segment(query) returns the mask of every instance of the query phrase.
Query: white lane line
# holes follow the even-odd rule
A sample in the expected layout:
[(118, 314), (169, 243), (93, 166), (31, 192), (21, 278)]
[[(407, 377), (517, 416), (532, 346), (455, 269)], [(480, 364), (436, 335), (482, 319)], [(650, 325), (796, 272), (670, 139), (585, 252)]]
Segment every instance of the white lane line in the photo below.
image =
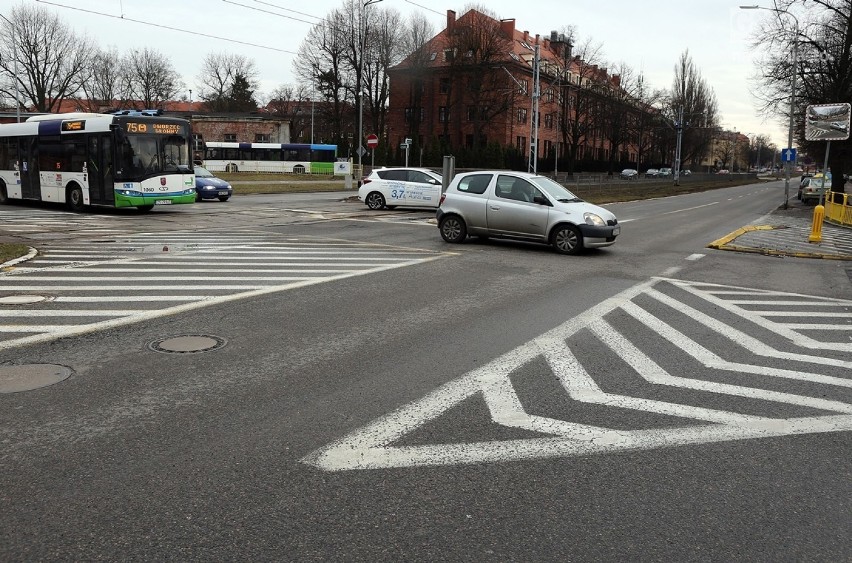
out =
[(852, 321), (852, 316), (849, 312), (838, 313), (823, 311), (750, 311), (753, 313), (765, 317), (808, 317), (831, 318), (843, 318)]
[[(44, 276), (32, 275), (21, 275), (19, 276), (10, 276), (9, 279), (16, 282), (21, 281), (50, 282), (54, 281), (67, 282), (73, 281), (86, 282), (98, 282), (102, 281), (117, 282), (126, 281), (131, 282), (168, 281), (242, 281), (239, 276), (146, 276), (142, 279), (138, 276), (62, 276), (48, 275)], [(251, 276), (249, 281), (291, 281), (315, 276)], [(347, 273), (352, 270), (342, 270), (335, 273)], [(292, 273), (300, 273), (297, 269)]]
[(50, 309), (42, 309), (38, 310), (0, 310), (0, 317), (51, 317), (55, 316), (74, 317), (80, 317), (119, 316), (136, 314), (148, 311), (148, 309), (108, 310), (94, 310)]
[(686, 257), (686, 260), (691, 261), (696, 261), (704, 257), (706, 255), (704, 254), (697, 253), (695, 254), (691, 254), (690, 256)]
[[(117, 268), (99, 267), (99, 265), (91, 265), (87, 271), (99, 273), (145, 273), (170, 272), (203, 273), (208, 272), (252, 274), (257, 273), (338, 273), (350, 271), (356, 267), (369, 268), (375, 264), (329, 264), (335, 266), (350, 266), (345, 269), (294, 269), (300, 266), (323, 266), (319, 264), (297, 264), (281, 263), (275, 268), (266, 268), (262, 269), (249, 267), (237, 268), (185, 268), (176, 263), (170, 268), (149, 268), (139, 267)], [(25, 273), (36, 273), (44, 270), (39, 268), (15, 268), (14, 273), (8, 277), (12, 279), (18, 278)], [(70, 267), (64, 270), (71, 272), (79, 271), (79, 268)], [(64, 271), (52, 267), (51, 272)], [(58, 276), (62, 279), (71, 279), (67, 277)], [(108, 279), (119, 279), (114, 277)], [(165, 264), (156, 264), (160, 266)]]
[[(130, 285), (90, 287), (82, 286), (54, 286), (50, 285), (40, 286), (25, 285), (19, 286), (2, 286), (3, 290), (36, 292), (71, 291), (91, 292), (104, 291), (171, 291), (182, 290), (186, 291), (197, 290), (255, 290), (267, 287), (280, 287), (263, 284), (251, 284), (229, 285), (224, 284), (214, 285), (190, 285), (180, 286), (165, 284), (163, 285)], [(338, 276), (327, 277), (317, 277), (291, 278), (295, 281), (307, 281), (333, 279)]]
[[(839, 325), (833, 324), (806, 324), (784, 323), (776, 323), (783, 327), (792, 330), (820, 330), (841, 331), (852, 330), (852, 324)], [(835, 347), (830, 345), (824, 348), (831, 349)]]
[(186, 295), (167, 295), (161, 296), (146, 294), (141, 294), (137, 296), (99, 296), (95, 297), (85, 296), (59, 296), (52, 299), (52, 302), (77, 303), (122, 302), (127, 302), (170, 301), (198, 301), (210, 299), (215, 299), (213, 295), (206, 296)]
[(721, 202), (714, 202), (705, 204), (688, 208), (680, 209), (668, 212), (661, 213), (660, 215), (665, 215), (679, 213), (699, 209), (719, 204)]

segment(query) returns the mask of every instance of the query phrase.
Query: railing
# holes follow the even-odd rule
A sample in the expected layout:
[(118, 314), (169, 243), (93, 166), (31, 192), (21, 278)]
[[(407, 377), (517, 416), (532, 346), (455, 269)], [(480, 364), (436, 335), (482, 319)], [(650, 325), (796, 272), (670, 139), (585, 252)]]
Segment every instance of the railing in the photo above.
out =
[(831, 223), (839, 225), (852, 227), (852, 203), (848, 194), (839, 192), (827, 192), (825, 202), (825, 220)]

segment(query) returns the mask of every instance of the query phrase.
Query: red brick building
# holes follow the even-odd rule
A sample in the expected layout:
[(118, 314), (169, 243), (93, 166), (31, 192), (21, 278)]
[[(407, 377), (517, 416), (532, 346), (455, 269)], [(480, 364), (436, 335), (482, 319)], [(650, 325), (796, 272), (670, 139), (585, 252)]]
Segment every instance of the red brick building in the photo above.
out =
[[(482, 149), (497, 144), (504, 148), (513, 147), (525, 160), (531, 156), (531, 134), (533, 118), (536, 52), (539, 74), (537, 159), (544, 159), (558, 151), (559, 159), (567, 155), (580, 159), (608, 160), (611, 143), (599, 132), (600, 126), (584, 128), (581, 122), (585, 119), (575, 100), (579, 90), (614, 92), (620, 90), (620, 77), (572, 55), (570, 41), (554, 32), (546, 38), (515, 29), (515, 19), (496, 20), (475, 10), (470, 10), (457, 20), (455, 11), (448, 10), (446, 28), (428, 42), (422, 50), (411, 54), (400, 64), (390, 69), (390, 95), (387, 137), (393, 147), (408, 138), (421, 147), (436, 142), (449, 149)], [(628, 143), (620, 143), (615, 160), (628, 160), (637, 150)], [(561, 130), (572, 126), (582, 130), (582, 135), (573, 137), (572, 143)]]

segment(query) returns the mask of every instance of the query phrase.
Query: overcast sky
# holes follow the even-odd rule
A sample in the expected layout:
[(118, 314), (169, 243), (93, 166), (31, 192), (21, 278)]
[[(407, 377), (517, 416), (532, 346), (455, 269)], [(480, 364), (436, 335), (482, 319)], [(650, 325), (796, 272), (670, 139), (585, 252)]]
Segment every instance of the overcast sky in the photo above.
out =
[[(767, 134), (780, 148), (786, 146), (787, 130), (782, 117), (759, 117), (750, 91), (754, 86), (754, 56), (749, 46), (750, 37), (761, 18), (773, 17), (768, 11), (738, 9), (740, 4), (752, 4), (753, 0), (532, 0), (524, 1), (492, 0), (479, 2), (502, 18), (515, 18), (517, 29), (544, 36), (570, 25), (575, 27), (580, 41), (589, 38), (601, 43), (606, 61), (624, 63), (646, 76), (646, 82), (656, 88), (671, 88), (674, 65), (687, 48), (701, 74), (716, 93), (723, 127), (750, 135)], [(23, 0), (55, 12), (78, 33), (87, 32), (102, 47), (116, 46), (122, 53), (131, 48), (152, 47), (167, 55), (197, 100), (196, 78), (203, 57), (210, 52), (237, 52), (256, 60), (264, 94), (285, 83), (296, 83), (291, 67), (301, 42), (313, 24), (343, 3), (339, 0), (131, 0)], [(462, 16), (468, 3), (442, 3), (435, 0), (382, 0), (376, 7), (395, 9), (405, 16), (417, 12), (426, 16), (438, 32), (445, 27), (447, 8)], [(195, 31), (233, 41), (196, 36), (184, 31)], [(2, 14), (7, 15), (13, 2), (3, 2)]]

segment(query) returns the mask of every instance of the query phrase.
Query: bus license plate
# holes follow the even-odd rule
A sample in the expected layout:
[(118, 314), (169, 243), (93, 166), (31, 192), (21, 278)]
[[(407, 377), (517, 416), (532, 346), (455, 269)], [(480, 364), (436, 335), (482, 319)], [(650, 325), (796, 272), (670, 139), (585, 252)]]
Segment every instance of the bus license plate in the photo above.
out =
[(155, 200), (154, 204), (155, 203), (157, 205), (165, 205), (172, 204), (172, 201), (170, 200)]

